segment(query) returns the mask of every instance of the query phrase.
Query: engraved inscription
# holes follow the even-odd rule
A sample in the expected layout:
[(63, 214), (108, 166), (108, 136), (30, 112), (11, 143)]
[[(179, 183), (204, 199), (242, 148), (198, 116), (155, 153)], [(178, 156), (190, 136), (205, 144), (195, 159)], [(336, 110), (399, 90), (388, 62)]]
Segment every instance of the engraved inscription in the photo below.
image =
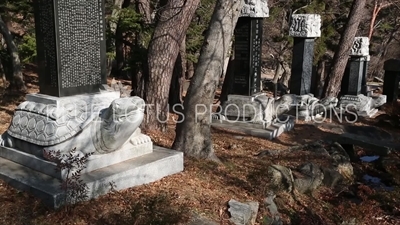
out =
[(347, 95), (343, 96), (339, 99), (342, 101), (347, 101), (356, 102), (360, 102), (360, 98), (358, 96), (354, 96)]
[(59, 44), (60, 68), (61, 88), (67, 88), (101, 84), (101, 42), (103, 39), (103, 30), (102, 9), (101, 0), (62, 0), (57, 2), (59, 33)]
[(259, 78), (261, 66), (260, 64), (261, 62), (261, 33), (262, 25), (261, 20), (257, 19), (256, 19), (252, 21), (253, 28), (252, 26), (252, 37), (251, 35), (252, 40), (252, 44), (251, 48), (252, 52), (251, 57), (251, 64), (250, 66), (251, 70), (251, 74), (250, 74), (252, 79), (251, 84), (252, 93), (256, 93), (259, 92)]
[(235, 84), (247, 85), (247, 81), (245, 76), (235, 76), (234, 80)]
[(57, 87), (58, 85), (57, 80), (58, 82), (57, 75), (57, 63), (55, 31), (54, 30), (55, 26), (54, 21), (53, 1), (42, 0), (38, 0), (37, 5), (38, 15), (40, 16), (36, 17), (39, 21), (36, 22), (41, 25), (37, 28), (39, 29), (38, 41), (44, 43), (42, 46), (42, 49), (38, 50), (43, 52), (44, 59), (42, 59), (43, 66), (46, 70), (46, 79), (44, 79), (45, 83), (51, 87)]

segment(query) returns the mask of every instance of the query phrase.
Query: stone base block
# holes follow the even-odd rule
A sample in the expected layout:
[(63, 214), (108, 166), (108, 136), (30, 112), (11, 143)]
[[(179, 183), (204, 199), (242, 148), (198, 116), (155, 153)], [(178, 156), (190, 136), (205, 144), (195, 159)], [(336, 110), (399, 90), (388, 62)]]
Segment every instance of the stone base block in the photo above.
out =
[(38, 93), (26, 95), (26, 101), (29, 102), (39, 103), (57, 108), (58, 113), (64, 113), (66, 109), (70, 110), (74, 108), (78, 111), (82, 105), (84, 105), (89, 116), (99, 114), (104, 108), (108, 108), (112, 102), (116, 99), (120, 98), (120, 92), (116, 91), (104, 91), (96, 93), (88, 94), (84, 94), (71, 96), (61, 97), (52, 96)]
[[(153, 144), (150, 139), (147, 135), (139, 134), (149, 139), (146, 143), (135, 145), (130, 145), (129, 148), (125, 146), (121, 149), (107, 154), (95, 155), (90, 156), (86, 164), (86, 168), (83, 169), (81, 173), (83, 174), (112, 165), (117, 164), (124, 161), (147, 154), (151, 153), (153, 150)], [(66, 170), (61, 171), (57, 169), (57, 165), (44, 159), (28, 153), (14, 149), (0, 146), (0, 157), (4, 158), (22, 165), (45, 174), (52, 177), (59, 179), (64, 179), (66, 175)]]
[(271, 140), (279, 136), (284, 132), (292, 130), (294, 126), (295, 122), (294, 118), (291, 116), (282, 115), (279, 121), (273, 123), (269, 126), (265, 128), (263, 124), (256, 124), (248, 122), (242, 121), (235, 121), (219, 119), (213, 119), (211, 126), (218, 127), (244, 133), (252, 136), (259, 137)]
[[(171, 150), (156, 146), (154, 146), (153, 152), (137, 157), (106, 167), (86, 173), (81, 175), (81, 178), (88, 188), (88, 198), (94, 198), (107, 193), (112, 190), (111, 184), (112, 182), (114, 190), (120, 190), (156, 181), (166, 176), (174, 174), (183, 171), (183, 153), (178, 151)], [(41, 199), (44, 203), (53, 208), (57, 208), (64, 204), (64, 191), (60, 189), (61, 180), (12, 161), (4, 158), (0, 157), (0, 178), (8, 183), (12, 186), (23, 191), (27, 191)]]
[(120, 92), (116, 91), (103, 91), (105, 92), (101, 92), (92, 94), (85, 94), (63, 97), (59, 97), (42, 94), (38, 93), (32, 94), (27, 94), (26, 96), (26, 100), (28, 101), (45, 104), (61, 106), (65, 104), (66, 104), (77, 101), (83, 101), (89, 104), (91, 104), (95, 102), (100, 102), (104, 101), (111, 102), (111, 101), (120, 97)]
[[(368, 111), (353, 111), (351, 112), (357, 114), (358, 117), (368, 118), (372, 118), (377, 114), (379, 110), (377, 109), (372, 109)], [(342, 108), (337, 108), (336, 111), (339, 114), (348, 114), (349, 112)]]

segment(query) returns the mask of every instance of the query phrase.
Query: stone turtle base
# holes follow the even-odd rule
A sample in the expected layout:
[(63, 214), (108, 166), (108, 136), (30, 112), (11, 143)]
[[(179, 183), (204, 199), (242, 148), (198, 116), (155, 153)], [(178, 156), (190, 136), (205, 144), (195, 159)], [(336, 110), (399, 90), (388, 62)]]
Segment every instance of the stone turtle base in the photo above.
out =
[(244, 121), (239, 121), (229, 120), (223, 119), (213, 118), (211, 126), (218, 128), (222, 128), (244, 133), (253, 136), (267, 139), (271, 140), (279, 136), (284, 132), (289, 131), (293, 129), (295, 123), (295, 119), (291, 116), (281, 115), (280, 120), (276, 122), (274, 122), (266, 128), (263, 124), (257, 124)]

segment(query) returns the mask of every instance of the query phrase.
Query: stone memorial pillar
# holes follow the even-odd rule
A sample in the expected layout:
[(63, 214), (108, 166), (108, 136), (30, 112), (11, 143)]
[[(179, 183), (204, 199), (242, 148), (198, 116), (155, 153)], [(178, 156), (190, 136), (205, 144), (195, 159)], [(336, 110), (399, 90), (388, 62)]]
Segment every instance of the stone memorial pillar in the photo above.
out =
[(386, 61), (385, 60), (384, 67), (385, 72), (384, 76), (383, 93), (383, 94), (387, 96), (387, 101), (390, 102), (396, 102), (398, 97), (399, 91), (400, 71), (400, 60), (398, 59), (390, 59)]
[(350, 57), (348, 65), (348, 71), (343, 78), (341, 89), (341, 94), (338, 106), (342, 113), (352, 111), (356, 112), (358, 117), (373, 117), (378, 112), (378, 108), (387, 102), (387, 95), (383, 94), (383, 95), (370, 96), (367, 92), (366, 77), (369, 58), (369, 39), (366, 37), (356, 37), (350, 53)]
[(314, 14), (293, 14), (291, 20), (291, 24), (289, 30), (289, 35), (294, 37), (293, 53), (292, 62), (291, 73), (291, 77), (289, 85), (290, 93), (293, 94), (302, 95), (307, 94), (311, 92), (312, 76), (313, 64), (314, 46), (315, 38), (321, 36), (321, 30), (320, 32), (321, 23), (321, 19), (320, 15)]
[(348, 64), (348, 71), (343, 78), (341, 89), (341, 93), (345, 95), (355, 95), (362, 94), (367, 95), (367, 87), (366, 83), (368, 63), (370, 59), (369, 52), (369, 37), (356, 37), (352, 48), (350, 54), (350, 58)]
[(267, 0), (245, 0), (245, 4), (242, 10), (235, 29), (234, 34), (233, 50), (234, 54), (233, 60), (229, 64), (230, 69), (232, 69), (233, 73), (232, 84), (229, 93), (239, 95), (245, 95), (249, 96), (254, 94), (260, 92), (261, 72), (261, 59), (262, 41), (263, 19), (264, 18), (269, 16), (269, 12)]
[(58, 0), (52, 1), (38, 0), (34, 2), (34, 8), (37, 50), (39, 72), (39, 79), (40, 93), (60, 97), (78, 94), (98, 92), (100, 87), (106, 83), (106, 52), (104, 4), (104, 0), (94, 0), (76, 1)]

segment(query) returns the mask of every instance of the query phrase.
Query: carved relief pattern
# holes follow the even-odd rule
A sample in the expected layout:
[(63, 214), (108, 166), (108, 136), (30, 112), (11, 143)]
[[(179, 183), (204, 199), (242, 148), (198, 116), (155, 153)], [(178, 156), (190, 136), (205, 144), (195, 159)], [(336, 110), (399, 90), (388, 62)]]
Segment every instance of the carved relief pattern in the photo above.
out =
[(351, 49), (351, 51), (350, 55), (353, 56), (368, 56), (369, 54), (369, 38), (367, 37), (355, 37), (355, 39), (353, 45)]
[(269, 10), (267, 0), (245, 0), (245, 3), (241, 11), (240, 17), (249, 17), (262, 18), (269, 17)]
[(320, 37), (321, 35), (321, 29), (320, 31), (321, 23), (321, 19), (320, 15), (316, 14), (293, 14), (291, 20), (291, 24), (289, 30), (289, 35), (295, 37), (305, 37), (303, 38), (312, 37)]

